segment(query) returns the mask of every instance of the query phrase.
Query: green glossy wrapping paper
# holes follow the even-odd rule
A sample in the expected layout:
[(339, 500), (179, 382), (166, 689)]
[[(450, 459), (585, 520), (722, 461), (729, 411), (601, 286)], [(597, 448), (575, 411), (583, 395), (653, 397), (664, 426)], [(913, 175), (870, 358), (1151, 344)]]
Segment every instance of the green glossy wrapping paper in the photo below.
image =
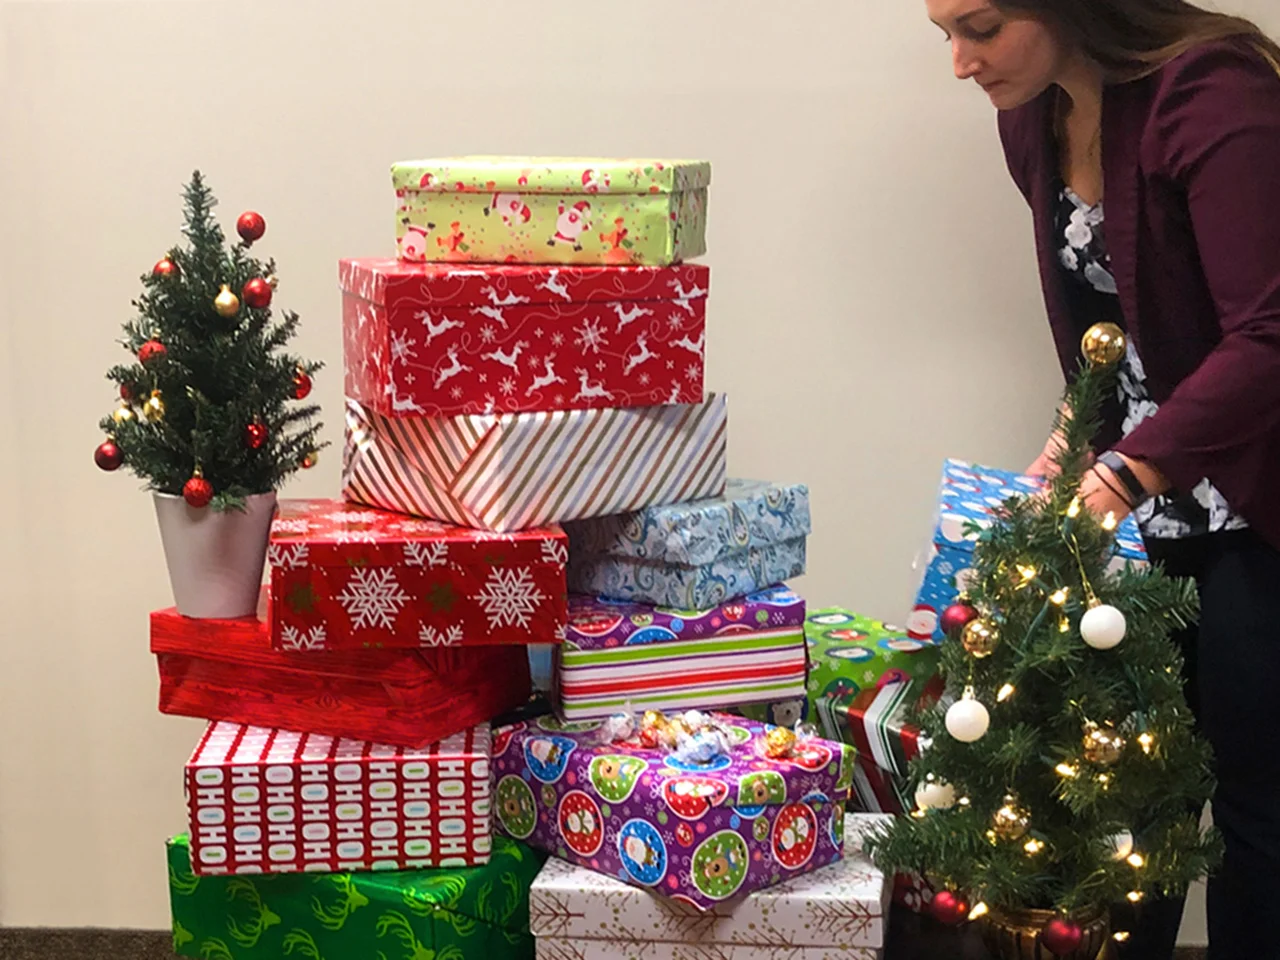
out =
[(477, 868), (347, 873), (315, 873), (196, 877), (190, 869), (188, 838), (184, 834), (167, 841), (174, 950), (178, 955), (213, 960), (279, 960), (286, 957), (314, 960), (532, 960), (535, 942), (529, 932), (529, 889), (547, 857), (518, 842), (495, 835), (491, 863)]

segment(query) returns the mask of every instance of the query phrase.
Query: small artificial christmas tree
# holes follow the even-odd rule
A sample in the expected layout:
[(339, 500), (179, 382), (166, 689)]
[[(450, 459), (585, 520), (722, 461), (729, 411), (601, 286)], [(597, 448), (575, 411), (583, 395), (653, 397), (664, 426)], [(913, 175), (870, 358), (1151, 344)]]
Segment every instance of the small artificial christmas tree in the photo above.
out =
[(911, 766), (918, 810), (896, 820), (867, 844), (877, 863), (886, 871), (919, 872), (935, 885), (933, 915), (953, 924), (991, 912), (989, 927), (1017, 911), (1044, 910), (1039, 943), (1061, 957), (1092, 948), (1082, 928), (1090, 917), (1105, 919), (1108, 904), (1182, 890), (1206, 872), (1218, 856), (1218, 836), (1200, 831), (1199, 814), (1212, 789), (1209, 746), (1195, 731), (1182, 689), (1181, 654), (1169, 636), (1199, 615), (1195, 582), (1172, 579), (1156, 567), (1110, 571), (1115, 517), (1096, 518), (1077, 498), (1104, 395), (1114, 389), (1116, 363), (1124, 350), (1124, 334), (1114, 325), (1098, 325), (1085, 338), (1086, 363), (1068, 388), (1058, 426), (1064, 443), (1058, 457), (1059, 473), (1040, 496), (1009, 500), (975, 544), (973, 586), (943, 618), (954, 633), (940, 653), (949, 697), (918, 712), (917, 720), (932, 741)]
[(211, 505), (217, 511), (242, 508), (245, 497), (275, 491), (287, 476), (316, 462), (320, 424), (311, 422), (319, 407), (296, 404), (308, 396), (319, 362), (305, 362), (281, 351), (295, 334), (300, 318), (290, 311), (274, 323), (270, 307), (276, 282), (274, 259), (263, 264), (248, 255), (249, 246), (266, 232), (263, 217), (248, 211), (236, 223), (241, 241), (227, 250), (223, 232), (211, 214), (216, 201), (197, 170), (185, 190), (186, 248), (175, 247), (141, 279), (146, 291), (133, 303), (141, 315), (125, 324), (122, 344), (137, 361), (111, 368), (106, 377), (118, 385), (121, 405), (100, 423), (109, 438), (96, 450), (95, 462), (106, 471), (125, 465), (157, 493), (182, 495), (193, 508)]

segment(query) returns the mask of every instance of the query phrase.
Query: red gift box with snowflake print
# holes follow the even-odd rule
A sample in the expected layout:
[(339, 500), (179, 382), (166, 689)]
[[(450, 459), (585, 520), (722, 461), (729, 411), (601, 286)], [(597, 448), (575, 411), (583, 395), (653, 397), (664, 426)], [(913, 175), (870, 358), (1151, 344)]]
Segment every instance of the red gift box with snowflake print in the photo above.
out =
[(281, 500), (272, 526), (269, 548), (272, 646), (285, 651), (313, 651), (470, 645), (543, 644), (563, 642), (567, 623), (565, 572), (568, 539), (558, 525), (499, 534), (326, 499)]
[(361, 258), (340, 260), (339, 275), (343, 296), (345, 395), (386, 416), (443, 416), (595, 408), (613, 408), (701, 402), (704, 397), (704, 332), (709, 270), (705, 265), (629, 266), (413, 263), (392, 259)]

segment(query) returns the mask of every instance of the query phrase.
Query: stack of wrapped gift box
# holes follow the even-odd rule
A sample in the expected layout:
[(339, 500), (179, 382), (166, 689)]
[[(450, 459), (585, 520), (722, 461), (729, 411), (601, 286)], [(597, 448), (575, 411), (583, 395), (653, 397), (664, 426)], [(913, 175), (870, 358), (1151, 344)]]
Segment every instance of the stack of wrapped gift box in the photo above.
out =
[[(566, 869), (623, 882), (637, 909), (687, 909), (699, 918), (801, 905), (818, 890), (862, 880), (859, 914), (881, 918), (884, 881), (855, 849), (845, 858), (845, 805), (856, 768), (850, 747), (718, 711), (805, 694), (804, 602), (782, 582), (804, 572), (809, 519), (806, 487), (726, 479), (727, 404), (703, 387), (708, 268), (688, 262), (704, 253), (708, 163), (471, 157), (395, 164), (397, 258), (341, 260), (346, 411), (342, 501), (284, 501), (272, 532), (270, 598), (258, 623), (179, 626), (172, 613), (157, 615), (158, 649), (168, 710), (215, 718), (188, 766), (192, 836), (171, 842), (175, 938), (196, 955), (247, 955), (265, 944), (266, 954), (481, 956), (530, 954), (527, 870), (552, 854), (563, 886)], [(609, 956), (709, 956), (701, 919), (624, 953), (539, 929), (539, 956)], [(550, 703), (529, 703), (531, 649), (555, 649)], [(876, 954), (882, 928), (861, 922), (842, 942)], [(769, 940), (740, 945), (740, 960), (774, 955)], [(208, 896), (209, 875), (237, 874)], [(791, 893), (785, 883), (827, 867)], [(768, 889), (773, 899), (750, 906), (750, 894)], [(291, 873), (262, 882), (245, 873)], [(487, 938), (460, 944), (463, 929)]]

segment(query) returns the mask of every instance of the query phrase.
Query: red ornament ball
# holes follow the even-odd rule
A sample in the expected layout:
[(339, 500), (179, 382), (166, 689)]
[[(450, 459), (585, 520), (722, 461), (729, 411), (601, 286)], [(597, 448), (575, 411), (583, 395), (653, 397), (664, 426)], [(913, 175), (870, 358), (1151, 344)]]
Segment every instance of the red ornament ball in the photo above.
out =
[(271, 285), (265, 280), (261, 278), (253, 278), (246, 283), (242, 289), (242, 298), (247, 305), (252, 308), (264, 308), (270, 305), (273, 292)]
[(1083, 930), (1079, 925), (1063, 917), (1056, 917), (1048, 922), (1040, 933), (1040, 941), (1045, 948), (1057, 956), (1063, 956), (1068, 955), (1078, 949), (1083, 939)]
[(189, 505), (195, 508), (203, 508), (210, 502), (213, 496), (213, 489), (210, 483), (201, 476), (192, 476), (183, 486), (183, 497)]
[(268, 431), (267, 426), (259, 422), (255, 422), (246, 425), (244, 440), (245, 444), (249, 449), (256, 450), (261, 448), (266, 442), (268, 435)]
[(168, 277), (175, 276), (179, 273), (179, 268), (173, 261), (166, 257), (160, 260), (154, 265), (152, 273), (156, 277)]
[(930, 903), (930, 911), (934, 918), (945, 925), (954, 926), (964, 922), (968, 918), (970, 907), (965, 898), (953, 892), (944, 890), (937, 893)]
[(265, 233), (266, 226), (264, 218), (258, 213), (254, 211), (246, 211), (237, 219), (237, 232), (247, 245), (259, 240)]
[(967, 604), (958, 602), (950, 605), (943, 611), (940, 621), (940, 625), (945, 635), (952, 637), (957, 636), (964, 627), (979, 616), (978, 610)]
[(96, 448), (94, 457), (96, 465), (101, 469), (108, 472), (116, 470), (123, 463), (123, 453), (112, 440), (106, 440)]
[(153, 360), (163, 358), (167, 353), (166, 347), (162, 343), (157, 340), (152, 339), (145, 342), (139, 349), (137, 354), (139, 362), (144, 365)]
[(130, 404), (137, 399), (137, 390), (135, 385), (126, 382), (121, 384), (119, 390), (120, 399)]
[(312, 381), (308, 374), (301, 370), (297, 370), (294, 378), (295, 392), (295, 397), (299, 400), (305, 399), (310, 394), (312, 387)]

